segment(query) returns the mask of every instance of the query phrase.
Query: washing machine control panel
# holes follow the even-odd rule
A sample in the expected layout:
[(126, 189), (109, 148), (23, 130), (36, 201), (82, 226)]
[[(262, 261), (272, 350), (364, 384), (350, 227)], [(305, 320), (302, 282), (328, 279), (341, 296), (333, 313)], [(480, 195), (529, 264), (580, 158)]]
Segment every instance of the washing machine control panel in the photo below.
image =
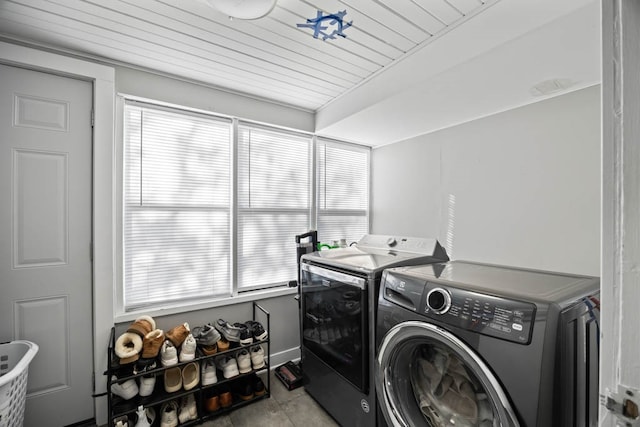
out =
[(535, 317), (536, 308), (534, 304), (479, 293), (468, 290), (428, 283), (425, 287), (421, 309), (423, 314), (448, 324), (483, 334), (500, 338), (523, 344), (529, 344), (531, 337), (532, 327)]

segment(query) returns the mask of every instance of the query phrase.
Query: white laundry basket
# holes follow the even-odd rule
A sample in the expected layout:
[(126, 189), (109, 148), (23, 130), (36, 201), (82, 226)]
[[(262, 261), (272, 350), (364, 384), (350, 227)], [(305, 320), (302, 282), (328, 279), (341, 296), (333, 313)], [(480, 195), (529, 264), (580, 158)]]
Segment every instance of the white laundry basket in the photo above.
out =
[(0, 344), (0, 427), (17, 427), (23, 424), (26, 395), (28, 370), (29, 364), (38, 351), (37, 344), (27, 341), (16, 340), (8, 343)]

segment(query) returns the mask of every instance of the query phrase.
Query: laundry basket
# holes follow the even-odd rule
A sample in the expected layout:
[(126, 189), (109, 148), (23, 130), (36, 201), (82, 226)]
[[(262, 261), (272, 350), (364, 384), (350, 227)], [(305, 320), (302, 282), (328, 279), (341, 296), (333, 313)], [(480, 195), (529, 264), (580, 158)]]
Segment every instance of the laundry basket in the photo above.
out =
[(24, 417), (28, 370), (29, 364), (38, 351), (37, 344), (27, 341), (16, 340), (8, 343), (0, 344), (0, 427), (13, 427), (22, 426)]

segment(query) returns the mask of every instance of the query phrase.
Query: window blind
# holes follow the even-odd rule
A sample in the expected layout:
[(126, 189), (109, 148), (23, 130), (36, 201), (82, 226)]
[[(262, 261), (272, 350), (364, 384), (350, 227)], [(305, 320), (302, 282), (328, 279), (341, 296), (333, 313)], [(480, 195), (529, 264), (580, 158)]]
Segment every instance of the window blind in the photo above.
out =
[(172, 301), (230, 295), (230, 121), (127, 101), (125, 107), (124, 130), (124, 184), (123, 243), (124, 285), (123, 297), (125, 310)]
[(277, 285), (295, 279), (297, 267), (295, 240), (295, 235), (308, 231), (310, 222), (311, 136), (272, 130), (242, 123), (238, 127), (238, 138), (237, 263), (237, 276), (238, 290), (243, 291)]
[(317, 184), (318, 212), (317, 227), (319, 239), (324, 242), (333, 242), (334, 240), (345, 239), (350, 243), (358, 240), (369, 231), (369, 220), (368, 216), (369, 200), (369, 149), (352, 145), (324, 140), (319, 138), (316, 145), (317, 164)]

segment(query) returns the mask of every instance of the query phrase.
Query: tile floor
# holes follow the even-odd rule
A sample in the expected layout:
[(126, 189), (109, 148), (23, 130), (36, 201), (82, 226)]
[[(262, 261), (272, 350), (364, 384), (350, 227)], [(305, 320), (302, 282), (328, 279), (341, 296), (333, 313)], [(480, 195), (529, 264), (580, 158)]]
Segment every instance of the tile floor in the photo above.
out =
[(339, 425), (305, 392), (302, 387), (291, 391), (287, 390), (271, 371), (271, 397), (251, 404), (209, 421), (202, 424), (203, 427), (331, 427), (336, 427)]

